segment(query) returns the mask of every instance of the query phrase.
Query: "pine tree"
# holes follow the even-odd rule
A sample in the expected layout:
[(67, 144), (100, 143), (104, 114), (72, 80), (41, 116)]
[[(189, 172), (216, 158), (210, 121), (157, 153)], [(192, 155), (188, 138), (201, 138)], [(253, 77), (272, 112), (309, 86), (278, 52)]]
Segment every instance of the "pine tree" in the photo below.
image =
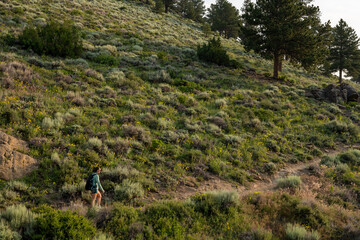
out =
[(175, 0), (163, 0), (164, 5), (165, 9), (165, 13), (168, 13), (170, 9), (173, 9), (174, 8)]
[(330, 55), (329, 60), (331, 64), (330, 66), (330, 70), (339, 72), (339, 81), (341, 84), (343, 76), (343, 72), (346, 72), (347, 76), (357, 77), (359, 75), (360, 67), (360, 60), (359, 43), (359, 39), (353, 28), (349, 27), (345, 21), (341, 19), (338, 24), (333, 30), (333, 35), (334, 39), (331, 45), (330, 50)]
[(176, 9), (179, 14), (186, 18), (188, 18), (198, 22), (203, 22), (204, 19), (203, 19), (205, 11), (205, 5), (203, 0), (179, 0), (176, 4)]
[(211, 4), (210, 8), (208, 10), (208, 20), (210, 24), (213, 31), (218, 31), (222, 35), (227, 38), (235, 37), (233, 38), (239, 37), (239, 33), (241, 24), (239, 10), (234, 7), (231, 3), (226, 0), (217, 0), (215, 4)]
[(242, 15), (244, 23), (242, 29), (242, 40), (247, 50), (251, 49), (265, 57), (274, 59), (274, 78), (278, 78), (278, 74), (282, 67), (282, 61), (285, 57), (293, 62), (299, 63), (308, 68), (313, 65), (318, 64), (320, 60), (325, 58), (327, 50), (326, 43), (328, 27), (321, 24), (319, 16), (319, 8), (311, 4), (312, 0), (257, 0), (255, 4), (249, 0), (245, 0)]
[(164, 11), (164, 4), (163, 0), (156, 0), (155, 3), (155, 9), (154, 7), (155, 12), (159, 13), (163, 13)]

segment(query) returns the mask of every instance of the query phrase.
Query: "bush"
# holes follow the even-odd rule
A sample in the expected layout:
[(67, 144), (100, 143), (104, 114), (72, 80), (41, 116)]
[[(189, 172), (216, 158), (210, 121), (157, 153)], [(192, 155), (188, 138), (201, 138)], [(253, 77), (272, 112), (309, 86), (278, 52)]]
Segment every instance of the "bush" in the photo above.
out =
[(65, 185), (60, 190), (62, 194), (65, 199), (70, 199), (68, 198), (74, 199), (77, 197), (81, 196), (81, 194), (85, 189), (85, 185), (86, 183), (84, 181), (78, 184), (71, 184), (65, 183)]
[(287, 225), (285, 230), (286, 238), (286, 239), (291, 240), (319, 240), (320, 238), (320, 236), (317, 231), (308, 232), (304, 227), (298, 225), (288, 224)]
[(56, 239), (60, 240), (81, 239), (89, 239), (93, 237), (96, 233), (96, 229), (89, 220), (82, 216), (80, 216), (75, 213), (68, 210), (63, 212), (59, 210), (55, 210), (49, 207), (42, 207), (36, 210), (41, 214), (36, 221), (35, 234), (33, 235), (33, 239)]
[(23, 205), (13, 205), (9, 207), (7, 207), (5, 211), (1, 213), (0, 218), (0, 219), (4, 219), (8, 224), (9, 227), (14, 231), (20, 232), (24, 235), (30, 236), (32, 232), (35, 222), (37, 215), (29, 210)]
[(169, 83), (171, 81), (171, 77), (167, 71), (165, 70), (159, 70), (159, 71), (148, 73), (147, 78), (148, 81), (154, 83)]
[(359, 166), (360, 164), (360, 151), (358, 150), (352, 150), (347, 152), (339, 154), (337, 157), (341, 163), (345, 163), (350, 165), (353, 166)]
[(118, 200), (123, 201), (121, 200), (129, 201), (133, 200), (133, 199), (141, 197), (144, 195), (144, 191), (142, 185), (139, 183), (135, 183), (127, 179), (125, 179), (122, 183), (121, 185), (116, 186), (114, 190), (115, 194), (115, 199)]
[(139, 216), (138, 217), (138, 212), (132, 207), (124, 206), (123, 204), (119, 203), (115, 203), (113, 207), (114, 207), (111, 213), (110, 219), (105, 228), (107, 232), (111, 232), (116, 238), (117, 239), (136, 239), (134, 238), (130, 238), (130, 227), (132, 223), (136, 222)]
[(148, 225), (154, 229), (154, 231), (158, 238), (154, 239), (186, 239), (186, 231), (187, 231), (194, 226), (193, 222), (197, 220), (194, 219), (194, 212), (192, 208), (188, 205), (181, 202), (171, 201), (166, 201), (153, 204), (145, 209), (145, 220)]
[(99, 139), (95, 137), (94, 138), (90, 138), (88, 141), (88, 143), (87, 143), (90, 148), (97, 149), (99, 150), (100, 149), (102, 145), (102, 141)]
[(129, 167), (120, 165), (113, 169), (105, 168), (103, 168), (102, 173), (102, 178), (111, 180), (112, 181), (116, 182), (120, 182), (124, 180), (126, 178), (131, 178), (135, 177), (139, 175), (139, 171), (133, 168), (132, 168)]
[(348, 133), (353, 136), (357, 136), (357, 135), (359, 131), (358, 127), (350, 123), (351, 124), (345, 124), (347, 123), (336, 121), (338, 120), (333, 120), (328, 123), (324, 124), (324, 128), (327, 133), (338, 133), (336, 134)]
[(45, 54), (54, 56), (65, 57), (74, 57), (79, 56), (82, 52), (82, 43), (81, 34), (79, 30), (70, 22), (66, 21), (62, 24), (54, 21), (50, 21), (50, 22), (43, 26), (27, 26), (19, 37), (19, 40), (22, 46), (28, 49), (32, 49), (32, 50), (40, 55)]
[(22, 238), (20, 234), (15, 231), (12, 230), (4, 221), (0, 220), (0, 239), (3, 240), (17, 240)]
[(298, 176), (289, 176), (285, 178), (281, 178), (277, 180), (277, 188), (296, 188), (300, 186), (302, 182), (301, 183), (301, 178)]
[(39, 75), (33, 72), (33, 70), (21, 62), (15, 61), (8, 63), (1, 63), (0, 66), (0, 73), (2, 73), (2, 75), (0, 78), (1, 82), (1, 86), (8, 88), (14, 88), (16, 84), (16, 80), (25, 84), (32, 85), (35, 83), (35, 79), (40, 77), (39, 76)]
[(237, 68), (238, 66), (239, 68), (239, 63), (234, 60), (231, 60), (226, 51), (222, 46), (221, 43), (220, 38), (216, 39), (214, 36), (214, 38), (208, 41), (208, 44), (204, 43), (201, 47), (200, 44), (197, 48), (197, 54), (200, 60), (217, 64), (218, 65)]
[(228, 192), (222, 191), (224, 192), (211, 192), (203, 194), (199, 194), (192, 197), (191, 200), (194, 205), (194, 209), (208, 217), (212, 217), (218, 215), (222, 213), (228, 213), (230, 208), (230, 207), (235, 206), (238, 204), (239, 198), (238, 194), (235, 192)]

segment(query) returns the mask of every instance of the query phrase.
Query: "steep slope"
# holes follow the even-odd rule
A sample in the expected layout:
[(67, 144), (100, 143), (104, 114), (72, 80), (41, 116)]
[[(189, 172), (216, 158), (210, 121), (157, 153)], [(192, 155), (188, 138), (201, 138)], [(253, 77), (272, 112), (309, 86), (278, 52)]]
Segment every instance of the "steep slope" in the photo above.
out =
[[(232, 58), (240, 62), (241, 68), (232, 69), (202, 62), (197, 58), (196, 46), (207, 41), (198, 24), (170, 14), (160, 15), (152, 12), (149, 6), (137, 2), (102, 0), (104, 1), (64, 0), (42, 1), (1, 0), (0, 7), (1, 50), (0, 55), (0, 77), (2, 86), (0, 94), (0, 127), (8, 134), (28, 142), (30, 149), (28, 154), (39, 161), (39, 169), (21, 180), (32, 188), (22, 191), (11, 187), (12, 182), (1, 182), (1, 187), (9, 191), (0, 200), (4, 207), (26, 201), (34, 206), (40, 203), (69, 205), (70, 201), (81, 200), (88, 201), (89, 196), (83, 192), (83, 181), (94, 166), (100, 165), (104, 170), (101, 176), (108, 204), (118, 201), (134, 206), (144, 206), (154, 194), (159, 198), (169, 198), (168, 191), (180, 189), (189, 184), (200, 185), (209, 178), (214, 176), (228, 184), (245, 185), (262, 175), (272, 173), (290, 164), (309, 161), (322, 155), (326, 148), (336, 149), (339, 144), (353, 144), (358, 142), (360, 111), (357, 102), (341, 106), (305, 97), (305, 90), (317, 87), (322, 87), (337, 80), (308, 73), (285, 62), (282, 80), (276, 81), (268, 77), (272, 63), (252, 53), (245, 52), (240, 43), (234, 40), (221, 39), (223, 44)], [(84, 51), (80, 58), (76, 59), (39, 56), (9, 40), (16, 38), (28, 23), (44, 24), (51, 19), (58, 21), (72, 19), (83, 33)], [(22, 192), (20, 197), (11, 197), (18, 192)], [(122, 194), (128, 188), (130, 195)]]

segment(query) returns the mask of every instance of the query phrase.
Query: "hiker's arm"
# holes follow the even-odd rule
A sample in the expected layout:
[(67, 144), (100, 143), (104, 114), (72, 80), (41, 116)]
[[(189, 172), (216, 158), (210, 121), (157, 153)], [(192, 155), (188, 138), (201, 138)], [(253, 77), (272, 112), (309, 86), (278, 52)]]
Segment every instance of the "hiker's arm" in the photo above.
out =
[(95, 180), (99, 190), (103, 192), (104, 190), (100, 182), (99, 177), (98, 175), (94, 176), (96, 177)]

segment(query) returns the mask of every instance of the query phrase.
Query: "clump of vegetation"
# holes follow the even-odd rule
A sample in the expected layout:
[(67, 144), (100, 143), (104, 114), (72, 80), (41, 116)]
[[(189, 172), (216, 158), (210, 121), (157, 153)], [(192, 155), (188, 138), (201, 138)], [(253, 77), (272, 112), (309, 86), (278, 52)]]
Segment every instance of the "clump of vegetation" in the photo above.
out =
[(34, 71), (23, 63), (16, 61), (12, 61), (14, 62), (6, 63), (0, 63), (0, 70), (1, 76), (0, 74), (1, 86), (2, 86), (6, 88), (13, 88), (17, 85), (22, 84), (32, 85), (35, 83), (35, 79), (39, 77), (39, 75), (33, 72)]
[(80, 30), (76, 27), (70, 22), (66, 21), (62, 23), (52, 20), (42, 27), (41, 25), (35, 26), (31, 25), (25, 28), (21, 35), (19, 37), (19, 42), (24, 48), (31, 49), (35, 52), (40, 55), (45, 54), (53, 56), (66, 57), (74, 57), (79, 56), (82, 52), (82, 41), (81, 34)]
[(115, 195), (115, 199), (121, 201), (131, 201), (144, 195), (144, 191), (143, 188), (140, 183), (129, 181), (131, 180), (125, 179), (121, 184), (121, 185), (116, 186), (114, 190)]
[(298, 225), (288, 224), (287, 223), (285, 231), (286, 235), (286, 238), (290, 240), (319, 240), (320, 238), (320, 236), (318, 232), (316, 231), (309, 232), (303, 227)]
[(199, 45), (197, 49), (197, 54), (200, 60), (217, 64), (218, 65), (236, 68), (240, 66), (238, 62), (235, 60), (230, 60), (230, 58), (225, 49), (222, 47), (220, 38), (216, 39), (215, 36), (213, 39), (209, 40), (207, 44), (205, 43), (201, 46)]
[(90, 221), (84, 217), (80, 216), (73, 212), (69, 211), (65, 211), (55, 210), (49, 207), (40, 207), (35, 211), (39, 213), (39, 217), (36, 219), (36, 226), (34, 229), (35, 233), (32, 237), (35, 239), (74, 239), (87, 239), (92, 237), (96, 234), (96, 229)]
[(302, 182), (300, 177), (298, 176), (289, 176), (285, 178), (281, 178), (277, 180), (277, 188), (296, 188), (300, 187), (300, 186)]

